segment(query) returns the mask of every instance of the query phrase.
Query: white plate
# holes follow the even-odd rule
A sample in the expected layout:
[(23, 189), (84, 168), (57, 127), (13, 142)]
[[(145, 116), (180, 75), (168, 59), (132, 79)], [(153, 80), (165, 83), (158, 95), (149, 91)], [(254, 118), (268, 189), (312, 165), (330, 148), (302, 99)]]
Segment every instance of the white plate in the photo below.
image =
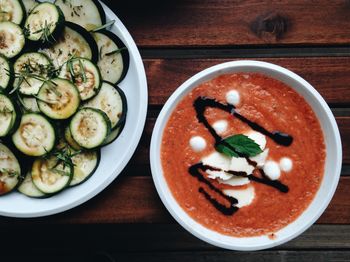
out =
[[(187, 230), (197, 237), (207, 242), (220, 247), (235, 250), (257, 250), (269, 248), (282, 244), (298, 236), (313, 224), (320, 216), (326, 208), (333, 196), (339, 180), (342, 161), (342, 149), (339, 131), (333, 115), (327, 104), (318, 92), (307, 82), (299, 76), (289, 70), (273, 64), (255, 61), (235, 61), (221, 64), (211, 67), (199, 73), (192, 77), (184, 83), (173, 93), (164, 106), (156, 122), (152, 136), (150, 152), (151, 167), (153, 179), (161, 199), (164, 204), (173, 217)], [(160, 150), (163, 131), (170, 115), (179, 101), (188, 93), (199, 84), (214, 78), (219, 75), (234, 72), (259, 72), (281, 81), (285, 83), (305, 98), (305, 99), (311, 106), (319, 120), (324, 134), (327, 154), (325, 164), (325, 171), (323, 180), (319, 189), (314, 199), (307, 209), (293, 222), (276, 233), (277, 238), (273, 240), (265, 236), (239, 238), (221, 234), (211, 230), (203, 226), (190, 217), (179, 205), (173, 196), (163, 175), (160, 157)]]
[(126, 122), (124, 129), (122, 133), (117, 140), (110, 145), (102, 149), (101, 160), (99, 167), (92, 177), (79, 186), (68, 189), (50, 198), (44, 199), (32, 199), (16, 192), (0, 197), (0, 215), (14, 217), (36, 217), (45, 216), (62, 212), (82, 204), (96, 195), (104, 189), (117, 177), (128, 162), (134, 152), (141, 137), (146, 117), (148, 98), (147, 85), (145, 72), (142, 60), (136, 45), (128, 31), (118, 18), (105, 4), (101, 3), (106, 14), (107, 21), (112, 20), (116, 21), (111, 29), (125, 44), (129, 50), (130, 58), (130, 63), (129, 70), (125, 79), (118, 85), (125, 93), (128, 104), (128, 110)]

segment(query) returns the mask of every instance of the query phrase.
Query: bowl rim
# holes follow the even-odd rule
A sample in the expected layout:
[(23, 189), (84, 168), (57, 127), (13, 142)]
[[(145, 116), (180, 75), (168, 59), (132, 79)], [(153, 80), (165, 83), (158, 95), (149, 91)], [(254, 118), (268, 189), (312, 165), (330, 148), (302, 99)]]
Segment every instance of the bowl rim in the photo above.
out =
[[(153, 130), (150, 147), (150, 161), (152, 176), (157, 192), (168, 211), (177, 222), (190, 233), (202, 240), (210, 244), (227, 249), (241, 251), (249, 251), (266, 249), (280, 245), (300, 235), (313, 224), (322, 214), (329, 204), (336, 190), (340, 177), (342, 162), (342, 148), (339, 130), (333, 114), (329, 107), (323, 98), (314, 87), (301, 77), (293, 72), (283, 67), (271, 63), (252, 60), (239, 60), (218, 64), (203, 70), (191, 77), (178, 87), (172, 95), (168, 99), (162, 109), (158, 117)], [(322, 108), (322, 113), (331, 126), (331, 131), (334, 136), (336, 156), (335, 157), (334, 177), (329, 187), (327, 196), (323, 201), (315, 214), (308, 221), (298, 224), (298, 228), (292, 234), (280, 238), (275, 241), (267, 241), (263, 244), (251, 245), (233, 245), (220, 240), (208, 237), (202, 232), (207, 230), (225, 238), (237, 239), (237, 237), (229, 236), (220, 233), (209, 229), (202, 225), (191, 217), (183, 210), (175, 199), (164, 177), (161, 165), (160, 154), (160, 146), (162, 139), (164, 128), (172, 112), (180, 100), (194, 88), (200, 84), (223, 74), (230, 72), (225, 72), (241, 67), (247, 67), (271, 70), (281, 75), (291, 78), (298, 83), (315, 98)], [(281, 230), (298, 221), (302, 214), (309, 208), (316, 197), (316, 195), (310, 204), (296, 220), (289, 224)], [(241, 239), (255, 239), (249, 237), (238, 238)], [(181, 216), (177, 213), (182, 210)], [(203, 231), (197, 230), (202, 227)], [(323, 119), (319, 119), (321, 124)], [(247, 70), (241, 72), (248, 72)]]

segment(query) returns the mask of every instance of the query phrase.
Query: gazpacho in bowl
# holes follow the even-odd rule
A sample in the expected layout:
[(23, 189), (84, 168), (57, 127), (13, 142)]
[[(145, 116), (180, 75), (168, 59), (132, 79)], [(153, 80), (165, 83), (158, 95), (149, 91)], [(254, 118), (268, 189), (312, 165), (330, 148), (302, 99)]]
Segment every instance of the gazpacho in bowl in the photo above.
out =
[[(285, 228), (295, 223), (314, 201), (324, 180), (327, 156), (327, 149), (326, 132), (333, 132), (336, 147), (340, 145), (339, 134), (332, 115), (328, 111), (327, 118), (321, 119), (308, 99), (308, 94), (304, 95), (293, 83), (278, 75), (286, 72), (299, 81), (299, 77), (287, 70), (279, 67), (283, 72), (274, 71), (274, 65), (259, 62), (241, 61), (246, 67), (240, 67), (233, 62), (233, 67), (220, 67), (216, 70), (205, 72), (191, 82), (191, 79), (182, 86), (169, 106), (163, 109), (155, 127), (156, 137), (152, 137), (151, 152), (152, 173), (161, 198), (175, 218), (194, 234), (209, 242), (228, 248), (244, 250), (266, 248), (287, 240), (292, 237), (279, 232)], [(256, 244), (243, 246), (218, 243), (212, 238), (203, 235), (203, 231), (197, 232), (191, 225), (197, 224), (214, 234), (224, 236), (229, 239), (260, 239)], [(315, 213), (307, 220), (300, 223), (311, 225), (327, 205), (331, 196), (327, 196), (327, 203), (315, 208), (321, 211), (315, 219)], [(328, 191), (333, 194), (339, 175), (336, 170), (334, 183), (328, 185)], [(174, 207), (167, 199), (169, 195), (183, 215), (175, 214)], [(329, 120), (333, 127), (331, 131), (320, 122)], [(311, 87), (311, 93), (319, 96), (315, 101), (325, 103), (316, 91)], [(339, 168), (339, 157), (332, 162)]]

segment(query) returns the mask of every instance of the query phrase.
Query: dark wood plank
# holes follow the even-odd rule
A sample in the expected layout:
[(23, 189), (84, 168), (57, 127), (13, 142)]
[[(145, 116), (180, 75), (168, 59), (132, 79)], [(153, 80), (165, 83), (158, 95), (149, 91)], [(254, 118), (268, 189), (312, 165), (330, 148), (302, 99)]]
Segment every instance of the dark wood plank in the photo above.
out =
[[(128, 177), (124, 176), (119, 178), (115, 181), (104, 191), (96, 197), (79, 207), (64, 213), (45, 218), (31, 219), (12, 219), (4, 217), (0, 218), (0, 225), (19, 224), (17, 225), (42, 224), (78, 224), (123, 223), (165, 223), (174, 222), (162, 204), (157, 194), (151, 177)], [(348, 190), (350, 187), (350, 177), (342, 177), (333, 200), (318, 222), (322, 224), (343, 224), (350, 223), (350, 199), (348, 196)]]
[[(318, 58), (312, 57), (307, 57), (303, 58), (264, 58), (254, 59), (274, 63), (290, 69), (304, 78), (308, 81), (318, 90), (328, 103), (339, 106), (342, 105), (350, 105), (350, 57), (322, 57)], [(221, 63), (238, 59), (146, 59), (144, 61), (147, 74), (149, 89), (149, 101), (151, 105), (160, 105), (164, 104), (173, 91), (185, 81), (193, 75), (206, 68)]]
[[(149, 161), (149, 147), (151, 139), (153, 129), (156, 119), (157, 113), (153, 113), (155, 114), (148, 117), (141, 141), (140, 142), (137, 150), (130, 164), (134, 166), (141, 166), (147, 168)], [(350, 164), (350, 116), (343, 116), (341, 117), (336, 117), (337, 122), (340, 130), (342, 140), (343, 152), (343, 164)]]
[(111, 252), (99, 251), (95, 253), (90, 250), (84, 251), (76, 251), (72, 253), (59, 253), (52, 250), (48, 253), (32, 252), (32, 255), (29, 254), (23, 255), (16, 253), (9, 255), (2, 255), (3, 261), (20, 262), (26, 260), (40, 262), (42, 261), (59, 262), (63, 261), (68, 262), (97, 262), (113, 262), (117, 261), (122, 262), (145, 261), (164, 262), (162, 261), (175, 262), (182, 261), (205, 262), (209, 261), (218, 262), (233, 262), (231, 261), (240, 262), (267, 262), (265, 261), (274, 262), (286, 261), (291, 262), (303, 262), (316, 261), (320, 262), (345, 261), (349, 261), (350, 257), (350, 251), (339, 251), (335, 250), (330, 251), (326, 250), (318, 251), (271, 251), (249, 252), (215, 251), (199, 251), (177, 252), (140, 252)]
[(349, 12), (350, 6), (348, 1), (328, 1), (324, 0), (315, 2), (303, 0), (289, 1), (264, 1), (252, 0), (246, 1), (222, 0), (218, 1), (208, 0), (204, 1), (200, 0), (162, 1), (153, 0), (144, 2), (134, 0), (117, 2), (110, 0), (104, 0), (123, 21), (139, 45), (143, 47), (175, 47), (187, 46), (197, 47), (210, 46), (257, 45), (283, 44), (298, 45), (304, 44), (311, 45), (337, 45), (350, 43), (350, 35)]
[[(12, 245), (18, 239), (18, 235), (21, 235), (21, 240), (27, 244), (21, 248), (22, 253), (29, 254), (34, 250), (40, 248), (40, 253), (50, 252), (53, 246), (58, 246), (62, 243), (66, 244), (60, 248), (61, 252), (77, 252), (77, 250), (82, 250), (87, 246), (91, 246), (91, 252), (96, 252), (101, 249), (108, 252), (162, 252), (185, 251), (195, 250), (200, 251), (216, 251), (220, 249), (196, 238), (177, 224), (115, 224), (113, 225), (85, 225), (78, 227), (74, 225), (49, 226), (17, 227), (18, 228), (0, 226), (2, 233), (7, 236), (6, 241), (1, 242), (3, 250), (8, 254), (18, 247)], [(276, 250), (285, 250), (306, 249), (310, 250), (331, 249), (350, 249), (350, 225), (315, 225), (295, 239), (273, 249)], [(43, 241), (39, 248), (36, 242), (31, 241), (34, 234), (37, 239), (46, 239), (50, 241)], [(47, 232), (51, 232), (51, 236), (47, 236)], [(68, 239), (66, 231), (70, 233)]]
[(294, 262), (318, 261), (319, 262), (342, 261), (349, 261), (350, 257), (350, 251), (271, 251), (249, 252), (234, 252), (228, 251), (206, 252), (191, 251), (187, 252), (172, 252), (166, 253), (160, 252), (154, 253), (150, 252), (138, 253), (128, 253), (124, 252), (100, 255), (101, 259), (113, 258), (119, 261), (125, 261), (129, 262), (138, 261), (146, 261), (161, 262), (165, 261), (169, 262), (182, 261), (205, 262), (209, 261), (218, 262), (233, 262), (231, 261), (240, 262), (246, 262), (250, 261), (259, 262), (263, 262), (267, 261), (272, 262), (276, 261), (277, 262), (283, 261)]

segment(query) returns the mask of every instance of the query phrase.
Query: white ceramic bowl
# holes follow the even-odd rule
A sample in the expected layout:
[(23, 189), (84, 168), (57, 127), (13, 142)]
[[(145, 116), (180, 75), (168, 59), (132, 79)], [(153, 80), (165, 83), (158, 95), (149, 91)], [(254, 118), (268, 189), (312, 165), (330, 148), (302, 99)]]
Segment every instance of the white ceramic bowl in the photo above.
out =
[[(162, 110), (156, 122), (152, 137), (150, 152), (151, 168), (154, 182), (159, 195), (164, 204), (173, 217), (187, 230), (197, 237), (211, 244), (224, 248), (243, 251), (254, 250), (259, 250), (273, 247), (286, 242), (298, 236), (313, 224), (325, 210), (333, 196), (339, 180), (341, 170), (342, 158), (342, 149), (339, 131), (334, 117), (329, 107), (319, 93), (307, 82), (299, 76), (292, 72), (282, 67), (270, 63), (254, 61), (236, 61), (221, 64), (211, 67), (193, 76), (179, 87), (168, 100)], [(314, 199), (308, 208), (294, 222), (278, 231), (276, 240), (271, 240), (266, 236), (238, 238), (224, 235), (206, 228), (193, 219), (182, 209), (174, 198), (163, 175), (160, 157), (160, 150), (162, 137), (164, 129), (169, 117), (179, 101), (189, 92), (201, 83), (205, 82), (225, 73), (232, 73), (235, 72), (259, 72), (281, 81), (288, 85), (305, 98), (312, 108), (320, 121), (324, 136), (327, 154), (325, 165), (325, 174), (321, 185)]]

